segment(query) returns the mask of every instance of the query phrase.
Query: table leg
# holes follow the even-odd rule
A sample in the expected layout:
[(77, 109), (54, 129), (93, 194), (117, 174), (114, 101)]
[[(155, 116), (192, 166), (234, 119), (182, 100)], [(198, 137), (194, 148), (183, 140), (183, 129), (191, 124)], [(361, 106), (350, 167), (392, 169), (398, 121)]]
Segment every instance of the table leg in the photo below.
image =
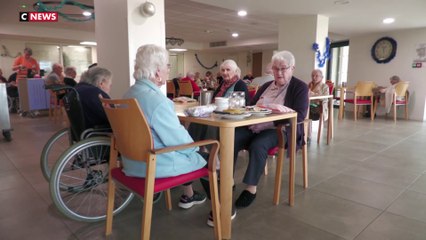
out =
[(329, 110), (328, 115), (328, 121), (327, 138), (327, 146), (330, 142), (330, 141), (333, 137), (333, 123), (334, 119), (332, 118), (334, 117), (333, 110), (334, 112), (333, 105), (333, 97), (329, 98), (328, 106)]
[(231, 214), (233, 201), (232, 197), (233, 175), (233, 164), (234, 142), (235, 128), (231, 127), (231, 128), (220, 127), (220, 159), (221, 163), (220, 174), (220, 201), (222, 229), (222, 237), (225, 239), (231, 239)]
[(289, 174), (289, 205), (292, 206), (294, 205), (294, 196), (295, 176), (295, 164), (296, 146), (296, 142), (297, 122), (297, 117), (295, 117), (290, 119), (291, 127), (291, 139), (289, 142), (290, 153)]
[(343, 118), (343, 114), (345, 102), (345, 88), (341, 87), (343, 88), (340, 88), (340, 98), (339, 102), (340, 100), (339, 109), (339, 120), (342, 120)]

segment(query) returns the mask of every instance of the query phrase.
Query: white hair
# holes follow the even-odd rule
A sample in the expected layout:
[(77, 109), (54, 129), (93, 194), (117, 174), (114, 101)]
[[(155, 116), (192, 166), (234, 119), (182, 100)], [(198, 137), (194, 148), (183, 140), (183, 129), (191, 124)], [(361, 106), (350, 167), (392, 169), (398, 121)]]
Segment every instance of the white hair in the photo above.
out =
[(146, 79), (151, 80), (155, 79), (156, 72), (159, 68), (167, 66), (169, 58), (168, 53), (166, 49), (160, 46), (152, 44), (148, 44), (142, 46), (138, 48), (136, 56), (133, 76), (136, 81)]
[(241, 71), (240, 69), (234, 60), (230, 59), (226, 59), (228, 60), (223, 61), (221, 65), (220, 64), (220, 69), (225, 68), (223, 67), (228, 66), (234, 73), (234, 75), (237, 75), (239, 79), (241, 75)]
[(273, 63), (278, 61), (282, 61), (286, 62), (289, 66), (295, 66), (295, 58), (293, 54), (291, 52), (287, 51), (282, 51), (275, 53), (272, 57), (272, 58), (271, 62)]
[(84, 82), (90, 84), (94, 86), (99, 87), (102, 82), (106, 79), (108, 80), (112, 78), (112, 73), (107, 69), (100, 67), (92, 67), (83, 73), (81, 76), (80, 82)]

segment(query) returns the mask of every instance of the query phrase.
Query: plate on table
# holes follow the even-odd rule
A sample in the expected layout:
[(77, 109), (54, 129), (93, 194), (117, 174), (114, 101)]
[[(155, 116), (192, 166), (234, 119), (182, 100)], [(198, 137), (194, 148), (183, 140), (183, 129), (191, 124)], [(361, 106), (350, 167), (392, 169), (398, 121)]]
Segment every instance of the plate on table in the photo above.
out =
[(183, 96), (184, 97), (178, 97), (173, 99), (174, 102), (186, 103), (189, 102), (196, 102), (197, 100), (195, 99)]
[(246, 107), (246, 112), (252, 114), (254, 116), (264, 116), (272, 113), (272, 111), (271, 109), (263, 108), (255, 106), (250, 106), (252, 107)]
[(217, 113), (218, 112), (214, 113), (214, 117), (215, 116), (226, 119), (235, 120), (240, 120), (251, 116), (253, 114), (249, 113), (235, 114), (225, 114)]

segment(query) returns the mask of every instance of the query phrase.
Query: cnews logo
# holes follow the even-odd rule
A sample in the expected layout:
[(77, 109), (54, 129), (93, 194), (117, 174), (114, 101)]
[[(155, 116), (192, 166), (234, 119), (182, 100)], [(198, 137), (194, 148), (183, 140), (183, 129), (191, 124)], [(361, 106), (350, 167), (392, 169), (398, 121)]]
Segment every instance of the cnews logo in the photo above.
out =
[(19, 15), (19, 21), (24, 22), (58, 22), (58, 12), (20, 12)]

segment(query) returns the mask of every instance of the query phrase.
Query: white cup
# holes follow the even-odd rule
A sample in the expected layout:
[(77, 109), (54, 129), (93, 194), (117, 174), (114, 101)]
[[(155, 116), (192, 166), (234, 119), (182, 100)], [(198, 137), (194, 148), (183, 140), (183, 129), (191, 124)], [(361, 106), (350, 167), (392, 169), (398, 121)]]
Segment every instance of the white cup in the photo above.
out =
[(225, 110), (229, 108), (229, 100), (228, 98), (220, 97), (215, 97), (215, 105), (217, 106), (216, 110), (221, 111)]

